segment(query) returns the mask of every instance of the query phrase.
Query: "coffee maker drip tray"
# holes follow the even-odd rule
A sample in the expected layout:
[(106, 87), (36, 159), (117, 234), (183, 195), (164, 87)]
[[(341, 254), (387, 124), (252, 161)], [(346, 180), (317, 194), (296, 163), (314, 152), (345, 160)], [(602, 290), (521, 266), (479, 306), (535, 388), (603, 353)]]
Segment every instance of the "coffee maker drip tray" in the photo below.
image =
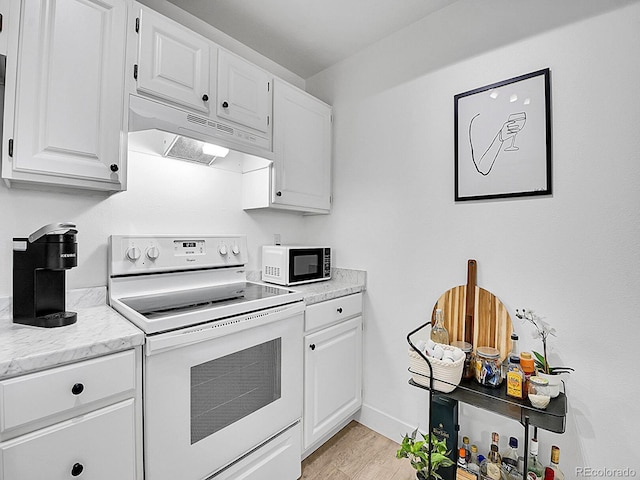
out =
[(66, 326), (76, 323), (77, 319), (77, 312), (65, 311), (63, 312), (58, 312), (45, 315), (30, 319), (15, 319), (14, 322), (40, 327), (44, 327), (48, 328)]

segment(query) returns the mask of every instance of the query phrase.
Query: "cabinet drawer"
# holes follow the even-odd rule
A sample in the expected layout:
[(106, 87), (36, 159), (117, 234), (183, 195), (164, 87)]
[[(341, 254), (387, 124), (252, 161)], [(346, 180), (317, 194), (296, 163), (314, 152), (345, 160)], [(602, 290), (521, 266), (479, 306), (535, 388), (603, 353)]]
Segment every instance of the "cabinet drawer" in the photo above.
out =
[(0, 433), (36, 420), (75, 409), (124, 392), (135, 389), (135, 356), (134, 349), (119, 353), (6, 380), (0, 382)]
[(362, 313), (362, 294), (358, 293), (311, 305), (306, 308), (305, 317), (305, 331), (309, 332), (318, 328), (324, 327), (349, 318)]
[(7, 480), (44, 479), (51, 480), (66, 480), (74, 477), (98, 480), (134, 480), (136, 475), (135, 456), (134, 399), (125, 401), (6, 442), (0, 445), (0, 478)]

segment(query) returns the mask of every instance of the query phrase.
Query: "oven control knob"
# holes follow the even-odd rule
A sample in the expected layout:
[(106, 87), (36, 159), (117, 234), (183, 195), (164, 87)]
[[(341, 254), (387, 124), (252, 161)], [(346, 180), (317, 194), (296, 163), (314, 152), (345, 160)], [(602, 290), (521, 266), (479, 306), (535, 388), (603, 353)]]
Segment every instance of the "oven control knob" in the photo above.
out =
[(126, 250), (126, 256), (129, 260), (133, 262), (137, 261), (140, 257), (141, 256), (141, 252), (139, 248), (134, 246), (131, 247)]
[(236, 244), (234, 244), (231, 250), (233, 255), (236, 256), (240, 254), (240, 247)]
[(150, 260), (154, 261), (159, 257), (160, 253), (159, 249), (154, 246), (150, 246), (146, 251), (146, 255)]
[(227, 247), (225, 244), (220, 244), (218, 248), (218, 251), (220, 255), (225, 256), (228, 254)]

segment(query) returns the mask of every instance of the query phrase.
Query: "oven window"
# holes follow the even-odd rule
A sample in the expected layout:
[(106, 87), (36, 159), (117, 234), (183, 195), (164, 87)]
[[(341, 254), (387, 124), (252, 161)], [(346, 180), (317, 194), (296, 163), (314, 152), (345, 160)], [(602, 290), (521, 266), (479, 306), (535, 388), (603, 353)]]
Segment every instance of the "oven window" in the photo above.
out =
[(271, 403), (280, 398), (281, 394), (281, 337), (202, 364), (191, 367), (191, 445), (211, 435)]

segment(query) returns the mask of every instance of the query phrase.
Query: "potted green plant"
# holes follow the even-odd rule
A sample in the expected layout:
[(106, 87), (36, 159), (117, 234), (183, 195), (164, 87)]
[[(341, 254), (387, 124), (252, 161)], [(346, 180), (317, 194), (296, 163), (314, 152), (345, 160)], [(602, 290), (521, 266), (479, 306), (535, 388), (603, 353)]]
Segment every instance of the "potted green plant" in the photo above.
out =
[(559, 375), (563, 373), (569, 373), (575, 369), (568, 367), (551, 367), (548, 362), (547, 357), (547, 340), (549, 336), (556, 336), (556, 331), (532, 310), (528, 309), (516, 310), (516, 317), (524, 321), (532, 324), (536, 330), (533, 334), (534, 338), (541, 338), (543, 346), (543, 353), (532, 351), (535, 358), (535, 362), (537, 374), (547, 380), (551, 388), (551, 397), (556, 397), (559, 393), (561, 380)]
[[(425, 433), (420, 432), (421, 440), (416, 439), (419, 432), (417, 427), (410, 435), (405, 434), (402, 440), (401, 445), (396, 454), (397, 459), (406, 458), (410, 460), (412, 466), (416, 471), (417, 478), (421, 480), (442, 479), (441, 475), (437, 473), (438, 468), (451, 466), (455, 464), (448, 456), (450, 452), (447, 449), (445, 440), (439, 440), (434, 434), (430, 434), (431, 442)], [(431, 445), (431, 454), (429, 457), (429, 445)], [(429, 470), (429, 463), (431, 467)], [(430, 470), (430, 477), (428, 476)]]

